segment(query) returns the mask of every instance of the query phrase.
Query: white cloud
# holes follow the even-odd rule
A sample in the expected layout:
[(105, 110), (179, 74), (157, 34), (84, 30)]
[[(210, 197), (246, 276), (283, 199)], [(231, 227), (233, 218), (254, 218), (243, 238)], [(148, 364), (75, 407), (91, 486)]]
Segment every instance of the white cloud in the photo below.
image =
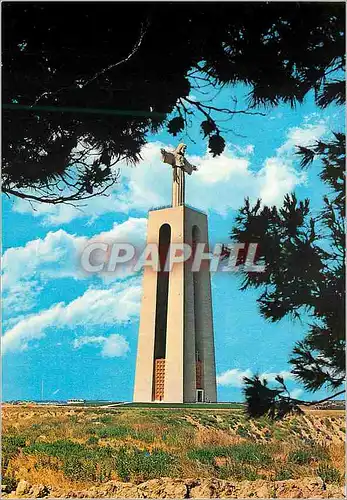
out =
[(217, 383), (219, 386), (232, 387), (242, 387), (244, 377), (251, 377), (253, 374), (251, 370), (249, 369), (243, 371), (237, 368), (233, 368), (235, 369), (230, 369), (224, 372), (217, 376)]
[(288, 130), (286, 141), (278, 148), (274, 157), (267, 158), (263, 167), (259, 172), (259, 196), (262, 200), (263, 204), (267, 204), (271, 205), (276, 204), (283, 199), (284, 194), (292, 192), (296, 186), (305, 183), (307, 177), (305, 172), (297, 170), (293, 168), (293, 159), (296, 146), (309, 146), (324, 135), (327, 131), (327, 124), (322, 120), (317, 123), (305, 123), (300, 127), (293, 127)]
[(19, 282), (11, 284), (10, 293), (6, 293), (6, 288), (3, 284), (3, 294), (2, 307), (5, 315), (9, 313), (13, 316), (24, 313), (32, 309), (35, 305), (37, 298), (42, 290), (42, 288), (37, 281), (19, 281)]
[[(71, 234), (61, 229), (54, 232), (48, 232), (45, 238), (29, 241), (25, 246), (9, 248), (3, 255), (3, 278), (2, 282), (4, 289), (11, 287), (19, 283), (38, 276), (42, 279), (71, 277), (76, 278), (86, 278), (80, 263), (80, 254), (87, 244), (95, 241), (112, 243), (116, 242), (127, 243), (140, 247), (145, 243), (147, 219), (143, 218), (131, 218), (120, 224), (115, 223), (112, 229), (98, 234), (89, 239), (85, 237)], [(31, 286), (27, 283), (27, 287)]]
[(94, 344), (98, 345), (102, 344), (105, 340), (106, 337), (102, 336), (83, 336), (85, 337), (80, 337), (76, 338), (73, 342), (73, 348), (78, 349), (86, 345)]
[(295, 399), (297, 399), (302, 395), (303, 391), (303, 390), (299, 388), (296, 388), (290, 391), (290, 396)]
[(276, 157), (266, 159), (265, 165), (259, 172), (258, 176), (259, 186), (259, 198), (261, 198), (263, 204), (274, 205), (283, 199), (284, 195), (293, 191), (297, 185), (302, 184), (306, 181), (306, 173), (297, 171), (291, 167), (290, 163)]
[[(62, 329), (72, 329), (78, 326), (98, 327), (119, 324), (138, 318), (141, 294), (141, 287), (138, 279), (115, 283), (106, 290), (91, 287), (81, 296), (67, 304), (60, 303), (38, 313), (22, 317), (16, 324), (6, 331), (2, 339), (2, 352), (22, 350), (26, 349), (31, 341), (43, 338), (49, 328)], [(105, 349), (112, 349), (112, 344)]]
[[(327, 130), (326, 124), (321, 121), (314, 124), (305, 122), (301, 127), (294, 127), (289, 129), (283, 145), (279, 147), (273, 156), (266, 159), (261, 167), (255, 170), (252, 163), (256, 157), (256, 152), (251, 144), (244, 148), (229, 143), (221, 156), (214, 158), (208, 152), (202, 156), (190, 156), (190, 161), (198, 166), (199, 170), (191, 176), (187, 176), (186, 199), (189, 204), (206, 211), (211, 210), (224, 215), (231, 209), (238, 209), (246, 196), (254, 200), (261, 196), (264, 204), (280, 203), (286, 193), (305, 181), (305, 174), (293, 167), (295, 145), (306, 145), (322, 136)], [(21, 212), (31, 212), (33, 216), (42, 217), (45, 224), (61, 224), (83, 216), (92, 220), (108, 212), (118, 212), (129, 213), (132, 209), (145, 213), (152, 207), (170, 204), (171, 196), (171, 167), (161, 162), (160, 147), (171, 148), (158, 142), (152, 142), (145, 145), (141, 153), (142, 159), (135, 168), (125, 164), (119, 164), (121, 175), (118, 184), (109, 190), (107, 197), (99, 196), (91, 199), (79, 210), (71, 206), (60, 205), (54, 206), (37, 205), (35, 212), (25, 200), (15, 200), (14, 210)]]
[[(111, 243), (130, 243), (141, 250), (145, 243), (147, 219), (143, 218), (130, 218), (121, 224), (114, 224), (112, 229), (98, 234), (89, 239), (71, 234), (61, 229), (57, 231), (48, 233), (44, 238), (31, 241), (22, 247), (10, 248), (3, 255), (3, 277), (2, 281), (4, 294), (4, 310), (12, 315), (28, 311), (34, 307), (36, 298), (42, 289), (40, 282), (52, 279), (65, 278), (84, 279), (90, 276), (81, 268), (80, 257), (81, 253), (87, 244), (94, 241)], [(118, 267), (112, 274), (108, 273), (97, 275), (108, 281), (121, 277), (129, 276), (132, 272), (132, 262)]]
[(25, 246), (21, 247), (10, 248), (4, 253), (3, 260), (3, 285), (4, 289), (10, 288), (19, 283), (40, 275), (41, 279), (57, 277), (65, 277), (76, 276), (78, 271), (77, 258), (78, 251), (87, 240), (83, 237), (77, 237), (62, 230), (54, 232), (49, 232), (44, 239), (40, 239), (29, 241)]
[(287, 139), (284, 144), (277, 149), (277, 155), (281, 156), (288, 155), (288, 154), (292, 155), (295, 146), (308, 146), (321, 138), (328, 130), (326, 122), (323, 120), (321, 120), (317, 123), (306, 123), (299, 127), (293, 127), (288, 130), (287, 135)]
[[(217, 385), (225, 387), (235, 387), (239, 388), (243, 386), (243, 381), (244, 377), (251, 378), (254, 374), (251, 369), (241, 370), (238, 368), (234, 368), (226, 371), (218, 375), (217, 376)], [(295, 379), (292, 373), (288, 371), (281, 371), (279, 372), (265, 372), (259, 375), (260, 379), (265, 379), (269, 382), (275, 382), (275, 377), (278, 375), (282, 376), (285, 381)]]
[(103, 336), (90, 336), (80, 337), (76, 339), (73, 344), (76, 349), (78, 349), (85, 345), (92, 345), (101, 346), (101, 355), (104, 357), (121, 357), (126, 355), (130, 350), (129, 344), (123, 335), (116, 334), (112, 334), (107, 337)]

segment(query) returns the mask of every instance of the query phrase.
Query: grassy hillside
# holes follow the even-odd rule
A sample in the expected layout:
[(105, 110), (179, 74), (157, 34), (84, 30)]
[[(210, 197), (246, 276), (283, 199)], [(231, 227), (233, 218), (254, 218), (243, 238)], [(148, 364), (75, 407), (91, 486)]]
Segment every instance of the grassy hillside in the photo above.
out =
[(274, 423), (265, 418), (258, 420), (247, 420), (240, 410), (169, 409), (135, 408), (115, 408), (109, 409), (36, 406), (4, 406), (3, 411), (2, 465), (3, 469), (3, 482), (13, 490), (21, 478), (36, 484), (45, 484), (73, 489), (83, 488), (113, 479), (137, 484), (150, 479), (163, 477), (184, 478), (212, 478), (255, 481), (260, 479), (275, 481), (313, 476), (320, 476), (326, 483), (341, 484), (344, 471), (344, 411), (311, 411), (302, 416), (290, 417), (281, 422)]

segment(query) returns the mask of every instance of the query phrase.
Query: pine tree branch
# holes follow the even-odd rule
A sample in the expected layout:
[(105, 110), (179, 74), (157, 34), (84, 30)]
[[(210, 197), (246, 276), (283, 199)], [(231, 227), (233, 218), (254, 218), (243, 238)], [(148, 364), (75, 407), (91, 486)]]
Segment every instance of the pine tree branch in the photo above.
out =
[(82, 89), (89, 84), (105, 73), (118, 66), (128, 62), (138, 51), (142, 43), (144, 37), (147, 30), (148, 24), (147, 20), (146, 24), (142, 24), (141, 28), (140, 35), (129, 54), (126, 57), (115, 63), (112, 63), (105, 68), (95, 73), (91, 78), (84, 82), (79, 84), (75, 82), (71, 85), (61, 88), (54, 92), (45, 91), (39, 96), (31, 106), (32, 108), (37, 105), (41, 98), (48, 96), (56, 95), (65, 90), (76, 88), (76, 84), (79, 89)]

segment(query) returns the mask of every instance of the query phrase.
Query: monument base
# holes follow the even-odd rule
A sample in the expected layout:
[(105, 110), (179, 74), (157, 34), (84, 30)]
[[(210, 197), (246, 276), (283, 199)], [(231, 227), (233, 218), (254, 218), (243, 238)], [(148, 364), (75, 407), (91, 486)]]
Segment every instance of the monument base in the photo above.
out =
[[(145, 267), (143, 279), (143, 293), (141, 309), (134, 393), (134, 402), (150, 402), (154, 401), (174, 403), (216, 402), (216, 382), (211, 293), (209, 268), (206, 264), (197, 272), (191, 272), (191, 261), (174, 264), (171, 271), (155, 271), (149, 266)], [(147, 243), (158, 244), (160, 262), (164, 262), (170, 243), (185, 243), (193, 247), (198, 243), (204, 243), (208, 252), (208, 230), (207, 215), (181, 204), (181, 206), (149, 211)]]

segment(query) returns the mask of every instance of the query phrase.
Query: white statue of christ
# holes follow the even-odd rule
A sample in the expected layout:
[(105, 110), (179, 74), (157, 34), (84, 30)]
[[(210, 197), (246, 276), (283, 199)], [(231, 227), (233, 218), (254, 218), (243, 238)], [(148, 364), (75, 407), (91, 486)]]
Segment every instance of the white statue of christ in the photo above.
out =
[(185, 173), (192, 174), (192, 172), (197, 170), (197, 167), (189, 163), (185, 156), (184, 157), (187, 146), (182, 143), (180, 143), (173, 152), (169, 152), (164, 149), (161, 149), (161, 153), (163, 162), (171, 165), (173, 169), (172, 199), (172, 206), (174, 207), (184, 205), (185, 199)]

